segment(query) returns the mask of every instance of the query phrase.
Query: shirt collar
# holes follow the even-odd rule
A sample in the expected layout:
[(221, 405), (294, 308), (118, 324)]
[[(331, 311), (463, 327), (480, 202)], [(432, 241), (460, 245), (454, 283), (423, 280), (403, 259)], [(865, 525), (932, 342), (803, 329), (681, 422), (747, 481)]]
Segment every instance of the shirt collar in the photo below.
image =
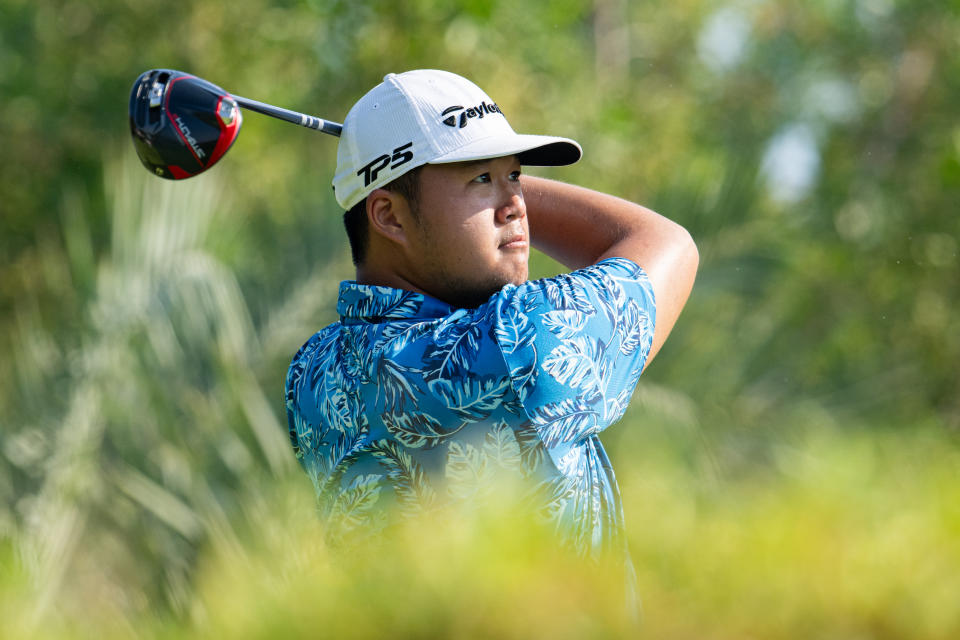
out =
[(337, 311), (343, 324), (374, 323), (386, 320), (409, 319), (433, 319), (450, 315), (455, 309), (451, 305), (421, 293), (381, 286), (365, 285), (352, 281), (345, 281), (340, 284)]

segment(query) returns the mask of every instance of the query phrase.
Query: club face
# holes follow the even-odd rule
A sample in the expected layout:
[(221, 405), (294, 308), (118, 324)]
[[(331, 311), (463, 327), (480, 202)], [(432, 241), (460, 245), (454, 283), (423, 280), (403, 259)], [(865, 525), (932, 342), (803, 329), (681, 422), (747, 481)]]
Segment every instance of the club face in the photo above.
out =
[(229, 94), (211, 83), (182, 72), (166, 69), (154, 69), (141, 74), (132, 87), (129, 108), (131, 133), (137, 154), (144, 166), (155, 175), (170, 179), (182, 179), (194, 176), (208, 169), (220, 159), (235, 141), (242, 123), (242, 115), (236, 102)]

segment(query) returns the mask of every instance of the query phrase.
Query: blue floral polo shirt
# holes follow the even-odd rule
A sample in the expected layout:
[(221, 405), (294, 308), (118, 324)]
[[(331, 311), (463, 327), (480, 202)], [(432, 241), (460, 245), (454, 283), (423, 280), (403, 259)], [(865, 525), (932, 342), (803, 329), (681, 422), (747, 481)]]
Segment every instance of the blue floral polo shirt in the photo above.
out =
[(342, 282), (337, 307), (341, 319), (313, 335), (294, 356), (286, 381), (286, 402), (291, 440), (298, 459), (315, 485), (324, 517), (341, 529), (384, 527), (391, 513), (415, 513), (450, 500), (469, 500), (502, 474), (524, 478), (534, 490), (544, 516), (555, 521), (564, 539), (586, 555), (623, 547), (622, 510), (616, 478), (597, 434), (623, 416), (651, 348), (655, 317), (655, 298), (645, 271), (628, 259), (612, 258), (572, 273), (505, 287), (476, 309), (459, 309), (417, 292)]

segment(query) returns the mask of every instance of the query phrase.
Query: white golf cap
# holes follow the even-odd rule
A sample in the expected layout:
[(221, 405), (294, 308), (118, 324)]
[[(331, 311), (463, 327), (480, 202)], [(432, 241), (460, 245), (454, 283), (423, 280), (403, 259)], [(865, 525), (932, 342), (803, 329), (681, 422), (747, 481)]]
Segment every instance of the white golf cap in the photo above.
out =
[(333, 183), (336, 199), (344, 209), (350, 209), (375, 189), (383, 186), (412, 169), (428, 163), (440, 164), (517, 155), (522, 165), (559, 166), (575, 163), (583, 154), (578, 143), (567, 138), (516, 134), (495, 102), (474, 83), (453, 73), (437, 70), (415, 70), (399, 74), (389, 74), (353, 106), (346, 117), (338, 145), (337, 168)]

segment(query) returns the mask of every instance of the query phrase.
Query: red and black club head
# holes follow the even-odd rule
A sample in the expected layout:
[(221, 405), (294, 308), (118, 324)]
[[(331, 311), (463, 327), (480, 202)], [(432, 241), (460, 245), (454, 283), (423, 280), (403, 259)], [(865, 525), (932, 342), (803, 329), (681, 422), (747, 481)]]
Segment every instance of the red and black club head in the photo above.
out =
[(154, 69), (141, 74), (132, 87), (129, 108), (130, 126), (136, 152), (144, 166), (154, 174), (169, 179), (182, 179), (194, 176), (208, 169), (222, 157), (237, 138), (242, 122), (242, 115), (235, 99), (224, 90), (211, 83), (186, 73), (167, 69)]

